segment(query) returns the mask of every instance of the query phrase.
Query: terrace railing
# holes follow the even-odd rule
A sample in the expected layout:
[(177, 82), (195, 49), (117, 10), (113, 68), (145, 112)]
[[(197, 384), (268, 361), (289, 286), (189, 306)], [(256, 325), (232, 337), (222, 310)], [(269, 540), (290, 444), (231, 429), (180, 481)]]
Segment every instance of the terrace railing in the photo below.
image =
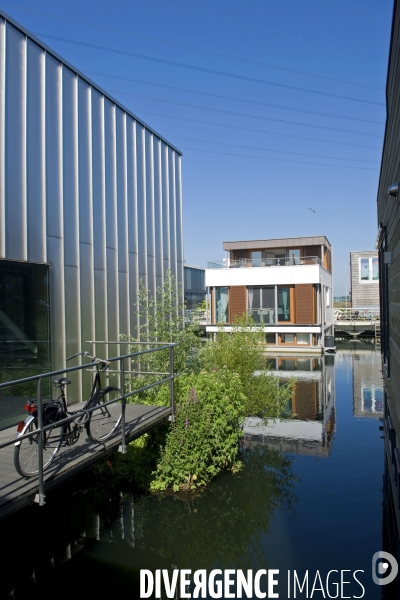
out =
[(224, 259), (221, 261), (211, 261), (207, 263), (207, 269), (232, 268), (270, 267), (294, 266), (311, 265), (317, 265), (322, 266), (322, 262), (320, 258), (316, 256), (306, 256), (302, 257), (270, 258), (245, 259), (247, 258), (233, 259)]
[(342, 321), (380, 321), (380, 310), (377, 308), (360, 308), (358, 309), (354, 308), (342, 308), (334, 310), (335, 322)]
[[(147, 342), (140, 342), (120, 341), (116, 342), (104, 341), (90, 341), (93, 357), (97, 344), (106, 345), (116, 344), (120, 345), (129, 344), (129, 347), (145, 345), (145, 349), (105, 359), (109, 363), (119, 365), (118, 369), (109, 368), (104, 373), (119, 374), (121, 395), (108, 402), (107, 405), (117, 402), (121, 402), (121, 444), (118, 451), (126, 453), (126, 426), (125, 419), (126, 399), (156, 386), (169, 382), (170, 407), (171, 411), (170, 420), (174, 420), (175, 413), (174, 394), (174, 380), (177, 375), (174, 371), (174, 347), (178, 345), (174, 343), (163, 344)], [(7, 382), (0, 384), (1, 389), (30, 382), (37, 381), (37, 394), (36, 398), (38, 419), (37, 427), (34, 431), (18, 437), (18, 441), (34, 436), (38, 438), (38, 493), (34, 500), (40, 505), (45, 504), (43, 464), (43, 433), (55, 427), (55, 425), (64, 425), (75, 420), (82, 414), (88, 415), (97, 410), (103, 410), (104, 405), (98, 405), (93, 408), (79, 410), (69, 417), (45, 426), (43, 418), (43, 405), (42, 384), (44, 379), (67, 374), (75, 371), (95, 369), (98, 363), (92, 362), (78, 366), (61, 369)], [(150, 372), (139, 368), (132, 371), (129, 367), (132, 360), (140, 365), (140, 361), (144, 363), (146, 355), (166, 350), (169, 354), (169, 372)], [(148, 374), (160, 376), (158, 380), (149, 384), (133, 390), (126, 390), (125, 374), (134, 374), (139, 375)], [(16, 437), (0, 444), (0, 450), (16, 443)]]

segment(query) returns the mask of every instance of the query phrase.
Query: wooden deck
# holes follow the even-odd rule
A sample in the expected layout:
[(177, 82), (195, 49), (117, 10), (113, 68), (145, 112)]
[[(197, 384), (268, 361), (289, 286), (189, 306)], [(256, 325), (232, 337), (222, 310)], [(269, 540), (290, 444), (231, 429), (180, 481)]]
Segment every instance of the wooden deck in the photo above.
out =
[[(45, 478), (45, 493), (49, 491), (113, 452), (121, 444), (121, 427), (113, 436), (103, 444), (93, 442), (88, 439), (85, 429), (75, 445), (62, 447), (49, 468), (44, 472)], [(14, 443), (6, 448), (0, 449), (0, 520), (20, 508), (33, 502), (38, 489), (38, 478), (24, 478), (19, 476), (14, 467)], [(158, 407), (142, 405), (128, 405), (126, 407), (126, 442), (131, 441), (139, 437), (154, 427), (167, 420), (171, 412), (170, 407)], [(0, 443), (16, 438), (16, 427), (0, 431)], [(82, 405), (73, 405), (74, 410), (84, 406)]]

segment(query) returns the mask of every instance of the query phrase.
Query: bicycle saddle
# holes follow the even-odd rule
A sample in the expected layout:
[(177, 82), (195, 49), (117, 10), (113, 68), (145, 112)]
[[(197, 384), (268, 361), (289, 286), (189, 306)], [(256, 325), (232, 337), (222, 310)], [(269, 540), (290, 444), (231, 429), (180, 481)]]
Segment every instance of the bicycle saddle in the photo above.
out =
[(64, 378), (57, 379), (56, 378), (52, 380), (52, 383), (55, 385), (61, 386), (62, 385), (67, 385), (71, 383), (70, 379)]

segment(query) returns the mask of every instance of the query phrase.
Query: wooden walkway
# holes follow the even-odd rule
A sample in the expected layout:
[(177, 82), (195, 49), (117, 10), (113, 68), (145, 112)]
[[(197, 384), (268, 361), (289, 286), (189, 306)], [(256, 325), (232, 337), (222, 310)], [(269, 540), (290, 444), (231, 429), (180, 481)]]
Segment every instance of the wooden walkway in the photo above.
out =
[[(82, 432), (78, 442), (72, 446), (61, 447), (57, 455), (49, 468), (45, 470), (45, 493), (46, 493), (113, 452), (121, 444), (121, 428), (118, 429), (115, 434), (103, 444), (95, 443), (87, 438), (86, 429)], [(33, 502), (38, 489), (38, 477), (26, 478), (20, 477), (14, 468), (14, 444), (0, 450), (0, 520), (22, 507)], [(126, 442), (134, 440), (161, 423), (166, 421), (171, 413), (171, 407), (158, 407), (143, 405), (128, 405), (126, 407)], [(0, 431), (0, 443), (16, 438), (16, 427)], [(69, 408), (80, 409), (85, 404), (79, 404)]]

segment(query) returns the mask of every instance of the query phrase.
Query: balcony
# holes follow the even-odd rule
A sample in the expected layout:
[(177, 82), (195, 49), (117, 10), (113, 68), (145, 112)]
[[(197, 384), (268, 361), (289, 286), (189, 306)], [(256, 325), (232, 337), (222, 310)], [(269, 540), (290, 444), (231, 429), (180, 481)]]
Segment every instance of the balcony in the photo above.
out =
[(209, 269), (248, 268), (255, 267), (280, 267), (287, 266), (316, 265), (323, 266), (320, 258), (316, 256), (306, 256), (302, 257), (270, 258), (265, 258), (249, 259), (245, 258), (241, 259), (224, 259), (221, 261), (212, 261), (208, 262), (207, 267)]

